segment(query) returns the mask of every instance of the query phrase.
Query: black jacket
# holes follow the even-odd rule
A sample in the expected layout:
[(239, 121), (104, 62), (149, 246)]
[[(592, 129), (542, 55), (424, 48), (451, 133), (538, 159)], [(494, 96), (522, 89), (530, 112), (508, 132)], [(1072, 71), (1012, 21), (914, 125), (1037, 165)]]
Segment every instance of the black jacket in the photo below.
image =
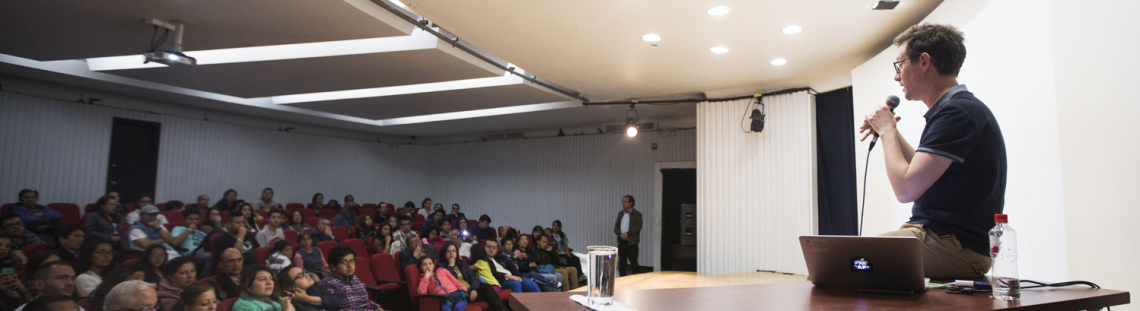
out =
[(216, 288), (215, 293), (217, 301), (223, 301), (230, 298), (235, 298), (239, 297), (240, 291), (240, 286), (232, 281), (229, 276), (222, 274), (210, 280), (208, 283)]
[(509, 260), (506, 256), (500, 254), (493, 257), (493, 260), (508, 270), (512, 275), (517, 276), (523, 275), (516, 265)]
[[(401, 269), (405, 268), (409, 265), (418, 265), (419, 258), (413, 256), (413, 250), (407, 249), (402, 249), (399, 254), (399, 258), (401, 263), (400, 266)], [(438, 251), (434, 246), (427, 244), (422, 244), (421, 246), (423, 249), (423, 254), (435, 260), (439, 260)]]

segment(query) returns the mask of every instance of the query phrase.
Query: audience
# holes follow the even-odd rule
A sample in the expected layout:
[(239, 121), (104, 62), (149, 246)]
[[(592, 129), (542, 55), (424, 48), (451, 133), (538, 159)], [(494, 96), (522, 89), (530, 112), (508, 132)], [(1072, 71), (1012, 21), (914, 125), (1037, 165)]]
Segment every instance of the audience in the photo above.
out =
[(390, 233), (390, 228), (387, 224), (381, 225), (380, 235), (368, 238), (369, 252), (371, 254), (378, 254), (382, 253), (386, 254), (390, 254), (392, 242), (392, 237)]
[(184, 290), (191, 285), (197, 283), (197, 271), (192, 257), (179, 257), (172, 260), (163, 267), (163, 273), (168, 277), (159, 282), (157, 289), (157, 303), (161, 310), (174, 310), (173, 306), (180, 300)]
[(438, 228), (443, 221), (444, 223), (444, 218), (445, 212), (439, 210), (431, 213), (429, 218), (426, 219), (424, 225), (425, 228), (433, 227)]
[(246, 262), (253, 263), (255, 254), (254, 249), (260, 246), (251, 233), (243, 216), (234, 214), (229, 214), (225, 225), (227, 230), (223, 233), (218, 235), (211, 246), (211, 254), (218, 254), (230, 248), (235, 248), (245, 256), (249, 257)]
[[(435, 203), (431, 212), (433, 213), (437, 211), (443, 211), (443, 204), (441, 203)], [(444, 211), (444, 214), (446, 214), (446, 211)]]
[(9, 238), (5, 237), (0, 237), (0, 303), (3, 303), (4, 310), (10, 310), (26, 301), (31, 300), (31, 296), (27, 286), (24, 285), (20, 278), (24, 273), (24, 266), (20, 259), (11, 253), (11, 242)]
[[(132, 224), (140, 220), (141, 216), (143, 212), (141, 207), (149, 206), (153, 205), (153, 200), (150, 196), (146, 195), (142, 195), (136, 202), (135, 209), (126, 215), (125, 219), (125, 224)], [(164, 215), (160, 214), (161, 211), (158, 211), (157, 207), (155, 207), (155, 213), (159, 213), (156, 217), (160, 225), (164, 225), (169, 223), (167, 219)]]
[(17, 215), (24, 223), (25, 227), (37, 234), (42, 234), (41, 239), (45, 240), (49, 237), (55, 234), (55, 229), (59, 226), (59, 221), (62, 216), (60, 212), (43, 205), (38, 205), (38, 191), (31, 189), (22, 189), (18, 195), (19, 201), (15, 203), (11, 206), (11, 212)]
[(214, 287), (206, 283), (197, 283), (189, 286), (184, 289), (181, 296), (176, 304), (171, 307), (162, 311), (212, 311), (216, 310), (217, 302)]
[(562, 222), (559, 220), (554, 220), (552, 224), (551, 231), (552, 243), (559, 258), (559, 262), (566, 266), (575, 268), (579, 273), (575, 277), (579, 278), (580, 282), (585, 276), (580, 273), (582, 271), (580, 258), (572, 254), (573, 249), (569, 248), (569, 239), (562, 230)]
[(135, 251), (142, 251), (152, 246), (160, 246), (167, 251), (167, 255), (171, 259), (182, 255), (175, 249), (173, 245), (178, 245), (188, 237), (191, 231), (182, 232), (179, 236), (174, 236), (167, 232), (165, 227), (159, 223), (156, 217), (159, 215), (158, 209), (153, 205), (145, 205), (138, 210), (141, 211), (139, 220), (134, 222), (125, 234), (123, 241), (124, 249)]
[(492, 310), (506, 310), (500, 298), (495, 290), (489, 285), (480, 281), (479, 277), (473, 272), (465, 261), (459, 258), (458, 249), (454, 243), (445, 245), (438, 265), (449, 273), (465, 287), (470, 289), (468, 301), (476, 301), (487, 302), (490, 306)]
[(25, 272), (21, 279), (25, 281), (25, 287), (29, 289), (35, 289), (32, 283), (35, 274), (40, 266), (49, 262), (60, 261), (60, 257), (56, 251), (48, 249), (41, 249), (32, 254), (29, 258), (28, 262), (25, 267)]
[(104, 305), (104, 300), (109, 293), (118, 284), (128, 281), (142, 281), (145, 276), (144, 268), (141, 265), (134, 264), (130, 265), (125, 265), (112, 270), (94, 290), (89, 293), (89, 301), (92, 311), (101, 311)]
[(470, 249), (472, 244), (462, 237), (459, 229), (452, 229), (449, 235), (449, 240), (448, 244), (453, 244), (457, 247), (460, 256), (470, 256)]
[[(208, 270), (213, 267), (210, 261), (211, 255), (208, 249), (202, 247), (204, 242), (207, 237), (207, 233), (199, 228), (206, 228), (206, 226), (199, 227), (201, 215), (197, 209), (187, 209), (182, 212), (185, 225), (173, 228), (172, 235), (179, 236), (186, 234), (186, 236), (179, 245), (181, 255), (194, 258), (196, 264), (204, 270)], [(206, 275), (213, 271), (204, 271)]]
[(164, 211), (180, 211), (180, 212), (184, 210), (184, 203), (180, 201), (176, 200), (170, 200), (172, 201), (167, 201), (163, 207)]
[(207, 218), (202, 226), (201, 231), (206, 232), (208, 236), (225, 232), (225, 225), (224, 218), (220, 210), (213, 208), (209, 208), (207, 214)]
[[(156, 245), (152, 245), (145, 250), (139, 260), (139, 264), (143, 266), (145, 275), (144, 281), (154, 284), (158, 284), (164, 276), (164, 273), (162, 269), (166, 263), (170, 260), (162, 246)], [(182, 257), (174, 257), (178, 259)]]
[(237, 193), (234, 189), (229, 189), (224, 192), (223, 198), (212, 207), (221, 211), (227, 211), (232, 213), (236, 211), (238, 207)]
[(269, 219), (264, 228), (256, 234), (256, 239), (260, 245), (268, 246), (279, 240), (285, 240), (284, 230), (283, 226), (285, 221), (286, 215), (284, 211), (279, 209), (274, 208), (269, 211), (268, 216)]
[(275, 293), (276, 278), (270, 269), (263, 265), (257, 265), (246, 268), (242, 273), (241, 282), (241, 291), (240, 298), (233, 304), (232, 311), (292, 311), (293, 308), (288, 297), (282, 298), (278, 297)]
[(359, 209), (361, 206), (355, 202), (355, 199), (353, 195), (349, 194), (344, 197), (344, 201), (343, 208), (350, 208), (350, 207)]
[(561, 288), (561, 284), (556, 282), (554, 278), (547, 278), (529, 269), (524, 261), (516, 259), (519, 255), (524, 256), (526, 254), (518, 252), (515, 248), (515, 239), (503, 239), (501, 245), (500, 252), (492, 257), (494, 261), (511, 272), (512, 275), (520, 276), (524, 279), (532, 281), (544, 292), (550, 292), (557, 291)]
[(419, 237), (412, 229), (411, 220), (408, 216), (401, 216), (398, 221), (399, 225), (399, 230), (392, 234), (392, 240), (393, 242), (390, 249), (390, 254), (395, 255), (405, 249), (408, 237)]
[[(352, 206), (346, 206), (341, 209), (335, 217), (333, 221), (333, 226), (339, 226), (348, 228), (359, 223), (359, 219), (356, 215), (357, 211), (359, 207), (357, 204)], [(330, 207), (332, 202), (330, 200)]]
[(281, 291), (286, 296), (292, 297), (292, 305), (295, 310), (300, 311), (339, 310), (343, 308), (343, 303), (340, 297), (331, 293), (320, 286), (314, 286), (316, 283), (311, 274), (306, 272), (301, 267), (291, 266), (282, 270), (278, 275)]
[(277, 203), (273, 202), (274, 193), (274, 189), (267, 187), (263, 191), (259, 200), (255, 201), (254, 208), (261, 210), (270, 211), (278, 208)]
[(421, 295), (428, 294), (435, 294), (447, 296), (441, 303), (443, 311), (461, 311), (465, 309), (467, 305), (467, 298), (469, 295), (466, 287), (443, 268), (436, 268), (434, 262), (431, 258), (424, 257), (420, 259), (418, 267), (421, 274), (421, 279), (416, 292)]
[(84, 229), (78, 224), (73, 223), (69, 224), (61, 224), (55, 239), (55, 244), (47, 248), (57, 251), (62, 261), (74, 265), (77, 258), (84, 258), (79, 256), (84, 244)]
[(75, 269), (78, 274), (76, 278), (78, 297), (87, 297), (103, 282), (104, 278), (112, 272), (118, 265), (114, 252), (112, 242), (103, 240), (104, 241), (95, 241), (84, 248), (79, 258), (83, 258), (85, 260), (79, 260), (75, 266)]
[(25, 254), (21, 251), (22, 247), (26, 245), (46, 243), (43, 239), (30, 231), (25, 230), (24, 222), (15, 214), (5, 214), (0, 217), (0, 225), (3, 229), (3, 233), (0, 236), (8, 237), (11, 242), (11, 253), (26, 263), (28, 259)]
[(419, 210), (414, 212), (417, 214), (423, 216), (424, 220), (428, 219), (428, 218), (429, 211), (431, 211), (432, 201), (430, 198), (426, 198), (421, 202), (421, 206)]
[(203, 194), (199, 196), (198, 196), (196, 200), (196, 203), (195, 208), (202, 209), (209, 209), (211, 208), (210, 203), (209, 205), (210, 200), (209, 196), (207, 194)]
[(458, 204), (453, 204), (451, 207), (451, 213), (446, 215), (444, 220), (450, 222), (455, 221), (461, 218), (466, 220), (466, 218), (465, 214), (460, 212), (460, 205)]
[[(491, 269), (490, 260), (483, 245), (476, 245), (471, 250), (470, 262), (472, 263), (472, 270), (486, 284), (492, 286), (496, 293), (500, 292), (504, 285), (499, 281), (505, 280), (501, 273)], [(493, 240), (488, 240), (488, 242), (493, 242)]]
[[(59, 261), (53, 261), (45, 263), (36, 270), (32, 282), (33, 287), (37, 297), (49, 295), (58, 294), (70, 297), (74, 294), (75, 288), (75, 272), (71, 265), (65, 262)], [(19, 311), (24, 309), (26, 305), (15, 309), (14, 311)], [(29, 311), (41, 311), (37, 310), (29, 309)]]
[(446, 242), (450, 242), (450, 234), (452, 227), (451, 222), (445, 221), (444, 221), (439, 228), (439, 232), (440, 234), (442, 239)]
[(157, 295), (153, 285), (142, 281), (128, 281), (116, 285), (107, 295), (106, 299), (103, 303), (103, 310), (110, 311), (136, 311), (157, 310)]
[[(356, 260), (354, 251), (350, 248), (343, 246), (337, 246), (331, 250), (328, 259), (331, 265), (332, 275), (321, 280), (318, 284), (332, 294), (341, 298), (343, 303), (341, 310), (350, 311), (382, 311), (381, 306), (370, 300), (364, 284), (355, 276)], [(365, 257), (360, 260), (369, 260)]]
[(445, 241), (439, 234), (439, 229), (433, 227), (425, 228), (425, 232), (424, 236), (421, 240), (422, 243), (430, 245), (438, 249), (443, 245)]
[(499, 243), (494, 240), (487, 240), (483, 246), (482, 251), (473, 250), (471, 259), (475, 262), (475, 266), (479, 268), (479, 274), (484, 277), (483, 265), (486, 265), (489, 273), (500, 283), (500, 287), (505, 288), (510, 288), (514, 292), (540, 292), (539, 286), (532, 280), (523, 278), (521, 272), (512, 264), (504, 264), (505, 262), (500, 262)]
[(251, 204), (250, 204), (243, 201), (238, 203), (238, 214), (244, 217), (246, 222), (246, 226), (251, 232), (256, 233), (261, 229), (257, 224), (257, 221), (264, 218), (258, 214), (253, 212), (253, 208)]
[(28, 303), (24, 308), (31, 310), (65, 311), (80, 310), (85, 310), (78, 305), (71, 297), (60, 294), (52, 294), (39, 297)]
[(532, 236), (524, 235), (519, 237), (518, 248), (512, 253), (512, 257), (516, 262), (516, 266), (519, 268), (520, 272), (527, 273), (535, 273), (548, 280), (552, 281), (557, 285), (556, 287), (562, 288), (563, 282), (563, 275), (555, 272), (545, 273), (538, 271), (536, 263), (530, 260), (529, 253), (533, 245), (531, 237)]
[(385, 222), (390, 226), (392, 231), (394, 231), (398, 230), (399, 226), (399, 217), (396, 215), (391, 215), (386, 217)]
[(355, 237), (366, 241), (368, 240), (377, 234), (377, 230), (373, 220), (373, 216), (366, 214), (359, 217), (359, 221), (357, 225), (356, 235)]
[(311, 226), (306, 222), (304, 218), (304, 214), (299, 210), (294, 210), (289, 213), (289, 220), (287, 224), (288, 228), (299, 232), (311, 230)]
[(340, 242), (333, 233), (331, 228), (332, 226), (331, 220), (327, 217), (320, 217), (316, 228), (314, 228), (310, 231), (313, 235), (314, 243), (317, 243), (325, 241), (329, 241)]
[(400, 269), (403, 269), (408, 266), (418, 264), (419, 259), (426, 256), (438, 260), (438, 249), (430, 245), (423, 244), (417, 236), (409, 236), (406, 240), (407, 247), (399, 252)]
[(334, 199), (330, 199), (324, 208), (327, 209), (332, 209), (339, 213), (342, 209), (343, 207)]
[(530, 259), (537, 264), (536, 270), (542, 273), (557, 273), (562, 275), (563, 285), (563, 291), (578, 287), (579, 280), (577, 276), (577, 268), (559, 264), (557, 253), (553, 250), (553, 246), (549, 244), (551, 239), (546, 235), (540, 235), (536, 240), (536, 244), (529, 254)]
[(96, 203), (97, 207), (95, 214), (88, 215), (84, 218), (84, 222), (85, 237), (92, 240), (105, 240), (117, 243), (121, 238), (119, 235), (119, 228), (124, 222), (121, 216), (117, 212), (119, 208), (118, 199), (110, 196), (103, 196), (98, 199)]
[(241, 252), (233, 248), (226, 248), (221, 253), (217, 267), (219, 267), (221, 274), (207, 282), (217, 289), (215, 292), (217, 301), (223, 301), (231, 298), (235, 298), (239, 297), (240, 289), (239, 283), (242, 275), (243, 263), (243, 257)]
[(312, 273), (318, 273), (322, 275), (329, 275), (329, 266), (321, 250), (314, 245), (314, 240), (311, 232), (306, 231), (299, 234), (298, 248), (294, 253), (293, 262), (295, 266), (302, 267), (306, 271)]
[(324, 197), (322, 193), (317, 193), (313, 195), (311, 202), (307, 207), (308, 209), (320, 211), (318, 210), (325, 208), (324, 199)]
[(283, 269), (292, 265), (291, 259), (293, 256), (293, 246), (287, 241), (279, 240), (272, 244), (273, 246), (274, 252), (266, 261), (265, 265), (272, 269), (275, 273), (279, 273)]

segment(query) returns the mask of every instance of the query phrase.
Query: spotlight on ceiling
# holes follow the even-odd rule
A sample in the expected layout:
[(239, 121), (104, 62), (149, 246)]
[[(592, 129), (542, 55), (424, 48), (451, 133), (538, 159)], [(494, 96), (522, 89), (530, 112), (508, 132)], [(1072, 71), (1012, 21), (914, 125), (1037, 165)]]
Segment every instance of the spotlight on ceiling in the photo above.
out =
[(630, 109), (627, 113), (626, 124), (626, 133), (628, 137), (635, 137), (638, 133), (638, 129), (639, 115), (636, 110), (634, 104), (630, 104)]
[(899, 4), (898, 0), (879, 0), (872, 4), (871, 8), (874, 10), (891, 10), (895, 8)]
[(731, 8), (724, 6), (718, 6), (716, 7), (711, 8), (706, 12), (710, 15), (717, 16), (722, 16), (727, 14), (731, 12), (732, 10)]
[(710, 51), (716, 54), (723, 54), (729, 52), (731, 49), (727, 47), (719, 46), (714, 47), (710, 48)]
[(642, 36), (642, 39), (647, 42), (657, 42), (661, 40), (660, 36), (656, 34), (651, 33)]
[(770, 62), (772, 65), (779, 66), (785, 65), (787, 62), (787, 60), (783, 58), (776, 58)]

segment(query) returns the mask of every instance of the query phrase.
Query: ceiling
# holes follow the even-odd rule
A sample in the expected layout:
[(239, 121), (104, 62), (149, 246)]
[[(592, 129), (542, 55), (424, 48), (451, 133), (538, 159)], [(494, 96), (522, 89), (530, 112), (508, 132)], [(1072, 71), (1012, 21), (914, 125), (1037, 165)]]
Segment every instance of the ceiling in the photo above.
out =
[[(572, 98), (515, 77), (434, 37), (424, 39), (412, 25), (369, 0), (319, 1), (295, 0), (186, 0), (152, 1), (105, 0), (101, 1), (6, 1), (0, 5), (0, 73), (198, 107), (385, 135), (437, 137), (623, 122), (627, 107), (584, 107)], [(850, 70), (886, 47), (894, 35), (928, 15), (941, 1), (904, 1), (892, 11), (871, 11), (869, 0), (733, 1), (588, 0), (571, 2), (510, 0), (490, 1), (437, 1), (405, 0), (406, 7), (479, 49), (541, 78), (580, 93), (591, 101), (683, 97), (705, 94), (735, 94), (808, 86), (822, 91), (849, 85)], [(261, 61), (220, 63), (187, 67), (134, 68), (91, 71), (89, 58), (138, 55), (148, 48), (153, 29), (142, 21), (148, 17), (186, 23), (184, 48), (190, 56), (235, 51), (250, 47), (336, 43), (351, 40), (382, 38), (383, 51), (351, 52), (321, 44), (334, 53)], [(638, 105), (642, 119), (657, 120), (696, 117), (693, 103), (663, 106)], [(722, 4), (734, 10), (725, 16), (711, 16), (704, 11)], [(663, 37), (655, 48), (640, 38), (650, 32)], [(801, 25), (803, 33), (788, 35), (779, 30), (786, 25)], [(777, 56), (789, 60), (786, 66), (774, 66), (768, 63)], [(710, 53), (712, 45), (730, 47), (726, 54)]]

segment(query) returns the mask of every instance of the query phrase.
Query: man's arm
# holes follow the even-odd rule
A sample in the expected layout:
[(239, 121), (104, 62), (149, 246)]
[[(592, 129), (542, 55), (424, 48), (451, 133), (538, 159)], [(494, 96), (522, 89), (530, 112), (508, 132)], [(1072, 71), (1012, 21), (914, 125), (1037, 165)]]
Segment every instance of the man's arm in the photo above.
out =
[(902, 135), (897, 135), (897, 141), (899, 145), (902, 155), (907, 163), (911, 163), (915, 154), (915, 150), (905, 139)]
[[(891, 129), (880, 133), (884, 142), (883, 146), (885, 162), (888, 178), (896, 197), (900, 203), (910, 203), (917, 199), (935, 183), (946, 171), (953, 161), (949, 158), (924, 152), (920, 153), (915, 153), (909, 144), (903, 145), (906, 141), (901, 139), (895, 129)], [(907, 159), (903, 153), (908, 150), (913, 158)]]

